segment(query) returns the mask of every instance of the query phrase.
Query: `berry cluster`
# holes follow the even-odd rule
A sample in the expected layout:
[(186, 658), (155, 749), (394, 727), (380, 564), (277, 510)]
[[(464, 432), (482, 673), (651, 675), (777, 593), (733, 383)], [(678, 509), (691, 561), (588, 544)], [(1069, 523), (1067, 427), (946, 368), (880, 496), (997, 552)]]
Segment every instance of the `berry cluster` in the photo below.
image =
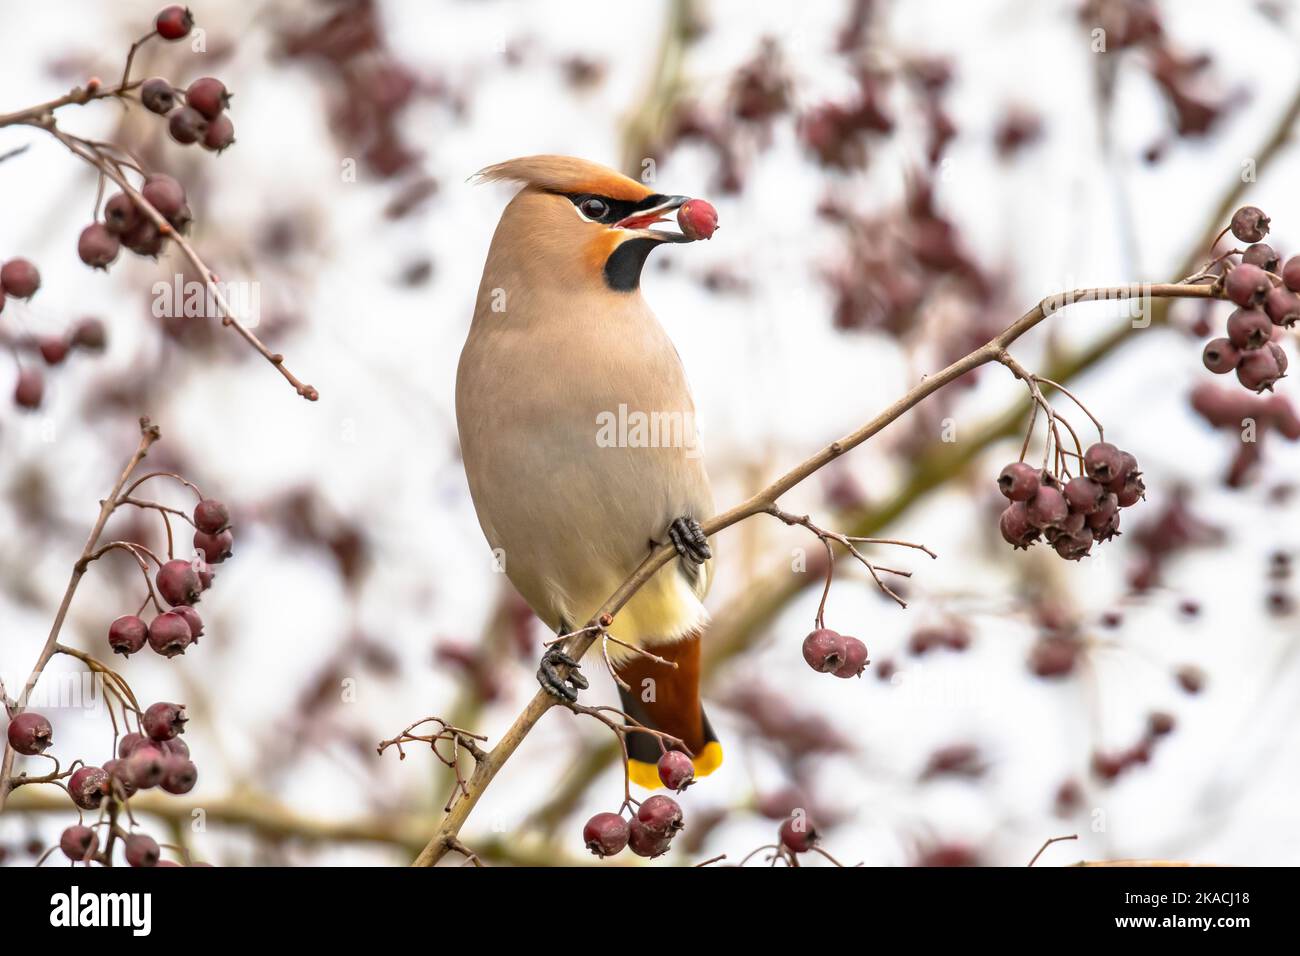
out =
[(999, 525), (1003, 538), (1016, 549), (1026, 549), (1042, 536), (1063, 559), (1079, 560), (1088, 555), (1094, 543), (1102, 543), (1119, 534), (1120, 509), (1131, 506), (1144, 497), (1145, 487), (1135, 457), (1102, 440), (1090, 446), (1082, 456), (1085, 474), (1062, 480), (1050, 472), (1019, 461), (1004, 467), (998, 479), (999, 490), (1010, 502), (1000, 517)]
[[(625, 820), (621, 813), (599, 812), (588, 820), (583, 829), (583, 840), (588, 849), (595, 855), (602, 858), (615, 855), (628, 847), (635, 855), (647, 858), (655, 858), (667, 852), (674, 836), (684, 828), (683, 815), (680, 805), (670, 797), (655, 794), (642, 802), (630, 820)], [(660, 760), (660, 775), (664, 776), (664, 762)]]
[(813, 670), (822, 673), (829, 673), (841, 678), (860, 676), (868, 663), (868, 649), (862, 641), (854, 637), (843, 635), (829, 628), (818, 627), (805, 638), (802, 647), (803, 658)]
[[(13, 338), (0, 337), (1, 341), (19, 351), (24, 351), (39, 355), (45, 365), (52, 367), (62, 364), (74, 349), (101, 353), (106, 346), (106, 332), (103, 324), (99, 319), (87, 318), (76, 323), (62, 335), (26, 335)], [(40, 289), (41, 279), (37, 267), (29, 260), (19, 257), (8, 259), (0, 268), (0, 313), (4, 310), (7, 299), (29, 299)], [(39, 408), (44, 398), (45, 377), (39, 368), (32, 366), (20, 366), (14, 389), (13, 398), (16, 405), (27, 410)]]
[[(118, 192), (109, 199), (103, 208), (103, 219), (84, 228), (78, 240), (78, 255), (84, 263), (98, 269), (106, 269), (117, 257), (122, 246), (141, 257), (156, 258), (163, 251), (167, 236), (155, 221), (139, 207), (133, 197), (124, 192)], [(141, 197), (163, 216), (171, 229), (180, 234), (188, 232), (192, 217), (184, 189), (177, 180), (167, 174), (155, 173), (147, 176), (140, 192)]]
[(203, 148), (219, 153), (235, 142), (233, 124), (226, 112), (232, 95), (220, 80), (212, 77), (204, 77), (194, 81), (182, 92), (164, 78), (156, 77), (145, 81), (140, 88), (141, 103), (151, 112), (168, 117), (168, 131), (173, 140), (183, 145), (200, 144)]
[[(184, 705), (158, 701), (140, 715), (139, 731), (126, 734), (117, 744), (116, 757), (99, 766), (81, 765), (67, 775), (66, 790), (80, 811), (100, 810), (106, 799), (125, 802), (138, 791), (157, 788), (174, 795), (187, 794), (197, 783), (197, 768), (191, 758), (188, 746), (180, 738), (187, 720)], [(147, 835), (121, 832), (112, 818), (88, 827), (82, 822), (64, 829), (58, 846), (72, 862), (90, 862), (100, 850), (96, 826), (109, 827), (124, 839), (127, 862), (133, 866), (159, 866), (159, 844)], [(44, 754), (54, 741), (49, 719), (35, 711), (25, 711), (11, 720), (7, 732), (8, 744), (18, 753), (29, 757)]]
[[(1202, 356), (1204, 367), (1217, 374), (1226, 374), (1235, 370), (1238, 382), (1255, 393), (1269, 390), (1285, 374), (1288, 362), (1285, 352), (1275, 339), (1280, 329), (1292, 327), (1300, 317), (1300, 258), (1293, 257), (1280, 267), (1280, 258), (1271, 246), (1262, 241), (1269, 232), (1270, 219), (1257, 207), (1245, 206), (1236, 211), (1227, 230), (1239, 241), (1251, 244), (1244, 250), (1231, 252), (1220, 258), (1227, 271), (1216, 282), (1217, 289), (1239, 307), (1227, 319), (1225, 337), (1215, 338), (1206, 344)], [(1235, 255), (1240, 255), (1240, 263), (1231, 262)]]
[(108, 643), (114, 652), (127, 656), (137, 652), (147, 644), (158, 654), (170, 658), (181, 654), (203, 634), (203, 622), (193, 606), (212, 583), (215, 574), (210, 565), (221, 563), (231, 552), (233, 538), (229, 525), (229, 510), (222, 502), (203, 498), (195, 508), (193, 520), (195, 528), (194, 543), (196, 558), (192, 561), (172, 559), (160, 565), (154, 580), (156, 592), (172, 609), (162, 611), (148, 624), (137, 614), (122, 615), (111, 623), (108, 633)]

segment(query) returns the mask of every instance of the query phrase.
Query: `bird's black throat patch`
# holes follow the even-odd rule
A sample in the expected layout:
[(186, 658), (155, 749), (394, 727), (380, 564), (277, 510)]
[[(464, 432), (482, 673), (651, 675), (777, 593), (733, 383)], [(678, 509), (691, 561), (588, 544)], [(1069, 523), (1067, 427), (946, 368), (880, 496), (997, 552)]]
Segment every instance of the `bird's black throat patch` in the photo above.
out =
[(604, 276), (607, 285), (614, 291), (627, 292), (635, 291), (639, 286), (640, 275), (648, 255), (660, 243), (657, 239), (638, 237), (623, 241), (609, 257), (604, 266)]

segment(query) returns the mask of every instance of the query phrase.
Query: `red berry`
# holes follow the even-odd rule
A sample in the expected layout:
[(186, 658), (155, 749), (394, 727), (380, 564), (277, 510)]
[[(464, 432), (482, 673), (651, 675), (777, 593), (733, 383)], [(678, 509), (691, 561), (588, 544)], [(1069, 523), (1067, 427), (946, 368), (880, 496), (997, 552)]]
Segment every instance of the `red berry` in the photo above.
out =
[(84, 228), (78, 239), (78, 255), (83, 262), (93, 268), (104, 269), (115, 260), (120, 250), (120, 240), (105, 224), (97, 222)]
[(75, 862), (86, 862), (98, 850), (98, 838), (92, 829), (83, 825), (74, 825), (65, 829), (61, 835), (59, 845), (61, 850), (67, 858)]
[(74, 772), (68, 781), (68, 790), (74, 803), (83, 810), (98, 809), (107, 790), (108, 784), (108, 775), (102, 768), (91, 766), (83, 766)]
[(105, 226), (112, 232), (120, 236), (128, 231), (136, 222), (138, 218), (138, 211), (133, 199), (125, 193), (119, 192), (110, 198), (105, 205), (103, 212)]
[(164, 756), (159, 748), (151, 744), (146, 744), (138, 747), (125, 759), (124, 776), (132, 786), (138, 789), (150, 789), (161, 783), (165, 775)]
[(1257, 309), (1237, 309), (1230, 316), (1227, 323), (1228, 338), (1237, 349), (1242, 350), (1261, 348), (1272, 336), (1272, 323), (1265, 313)]
[(1040, 483), (1040, 471), (1025, 462), (1016, 462), (1006, 466), (1001, 472), (997, 481), (999, 489), (1003, 495), (1012, 501), (1028, 501), (1038, 490)]
[(178, 755), (188, 759), (190, 756), (190, 751), (188, 746), (182, 738), (178, 736), (164, 741), (156, 742), (156, 744), (161, 750), (165, 756)]
[(1040, 537), (1040, 530), (1029, 521), (1027, 505), (1022, 501), (1017, 501), (1008, 506), (1000, 516), (999, 527), (1004, 539), (1016, 549), (1026, 549)]
[(1080, 560), (1089, 553), (1094, 542), (1094, 534), (1090, 531), (1080, 531), (1072, 533), (1059, 535), (1052, 543), (1054, 549), (1060, 557), (1069, 560)]
[(149, 739), (140, 733), (132, 732), (123, 736), (118, 745), (118, 757), (122, 759), (128, 758), (132, 753), (140, 747), (150, 743)]
[(52, 336), (43, 336), (38, 341), (38, 348), (43, 359), (47, 365), (58, 365), (65, 359), (70, 349), (69, 343), (64, 338)]
[(684, 235), (690, 240), (709, 239), (718, 227), (718, 215), (716, 209), (709, 203), (703, 200), (692, 199), (680, 206), (677, 212), (677, 221)]
[(1175, 727), (1175, 718), (1170, 714), (1163, 712), (1152, 712), (1148, 718), (1148, 733), (1153, 736), (1164, 736), (1172, 732)]
[(184, 618), (190, 629), (192, 639), (195, 644), (203, 633), (203, 624), (201, 618), (192, 606), (186, 605), (179, 605), (172, 608), (171, 613), (178, 614)]
[(1098, 482), (1085, 476), (1078, 476), (1073, 478), (1066, 484), (1063, 492), (1071, 511), (1083, 515), (1089, 515), (1096, 511), (1107, 491)]
[(102, 351), (106, 346), (106, 331), (103, 323), (98, 319), (89, 318), (79, 321), (74, 328), (70, 337), (71, 346), (94, 352)]
[(227, 114), (223, 113), (210, 120), (207, 130), (204, 135), (202, 143), (204, 148), (219, 154), (235, 142), (233, 123)]
[(171, 136), (175, 141), (184, 145), (194, 144), (206, 135), (209, 121), (197, 110), (188, 106), (180, 109), (171, 114), (168, 124), (168, 129)]
[(1240, 356), (1239, 352), (1229, 339), (1221, 337), (1212, 340), (1205, 346), (1202, 357), (1203, 363), (1207, 369), (1216, 374), (1225, 374), (1235, 369)]
[(104, 763), (103, 769), (108, 777), (108, 786), (112, 792), (124, 797), (128, 797), (136, 793), (136, 788), (125, 777), (126, 770), (125, 763), (122, 759), (112, 759)]
[(0, 284), (6, 294), (23, 299), (31, 298), (40, 287), (40, 276), (38, 270), (29, 260), (22, 258), (15, 258), (7, 261), (0, 269)]
[(165, 39), (171, 41), (179, 40), (188, 35), (194, 24), (193, 16), (188, 9), (180, 5), (169, 5), (157, 14), (155, 22), (155, 28), (159, 35)]
[(846, 652), (844, 665), (832, 672), (836, 677), (845, 678), (860, 676), (868, 662), (868, 649), (862, 641), (854, 637), (843, 636)]
[(230, 96), (221, 80), (211, 77), (203, 77), (192, 82), (186, 91), (186, 103), (209, 120), (215, 119), (229, 104)]
[(122, 243), (135, 254), (152, 258), (156, 258), (164, 246), (166, 239), (154, 222), (147, 217), (141, 216), (121, 237)]
[(142, 619), (134, 615), (124, 615), (113, 621), (108, 631), (108, 642), (115, 653), (129, 655), (137, 652), (142, 649), (148, 639), (148, 627)]
[(1277, 273), (1280, 262), (1280, 258), (1276, 252), (1270, 245), (1260, 242), (1249, 246), (1242, 255), (1242, 263), (1254, 265), (1268, 272)]
[(1274, 383), (1281, 377), (1282, 373), (1276, 354), (1272, 349), (1254, 349), (1243, 354), (1236, 369), (1239, 382), (1248, 389), (1257, 392), (1271, 390)]
[(1253, 308), (1262, 305), (1272, 286), (1267, 274), (1259, 267), (1248, 264), (1241, 264), (1231, 269), (1224, 279), (1224, 290), (1229, 299), (1244, 308)]
[(682, 811), (679, 804), (671, 798), (663, 795), (655, 795), (650, 797), (639, 806), (636, 820), (655, 831), (671, 836), (684, 827)]
[(226, 504), (213, 499), (204, 499), (197, 504), (194, 511), (194, 521), (198, 530), (209, 535), (215, 535), (226, 529), (230, 523), (230, 514)]
[(169, 658), (182, 654), (193, 640), (193, 635), (189, 624), (183, 615), (174, 611), (159, 614), (149, 625), (148, 638), (150, 646), (156, 653)]
[(798, 853), (806, 852), (819, 842), (819, 835), (811, 820), (806, 814), (797, 813), (783, 820), (779, 830), (779, 842), (792, 852)]
[(1261, 241), (1268, 233), (1270, 220), (1259, 208), (1252, 206), (1245, 206), (1236, 210), (1231, 220), (1230, 227), (1233, 235), (1242, 242), (1253, 243)]
[(140, 88), (140, 96), (142, 104), (150, 111), (160, 115), (167, 115), (177, 104), (176, 94), (171, 84), (164, 78), (155, 77), (145, 81)]
[(1281, 274), (1284, 283), (1287, 288), (1294, 292), (1300, 292), (1300, 256), (1293, 256), (1284, 264)]
[(165, 174), (154, 174), (149, 177), (141, 191), (142, 197), (163, 216), (168, 219), (181, 213), (187, 204), (185, 190), (175, 178)]
[(690, 758), (684, 753), (680, 751), (666, 751), (661, 757), (657, 765), (657, 769), (660, 780), (669, 789), (675, 791), (684, 790), (694, 782), (694, 767)]
[(40, 714), (32, 711), (27, 711), (19, 714), (10, 721), (7, 732), (8, 743), (17, 753), (32, 756), (43, 753), (52, 744), (52, 728), (47, 718)]
[(176, 795), (188, 793), (195, 785), (197, 781), (197, 767), (189, 758), (179, 754), (172, 753), (164, 755), (164, 775), (160, 785), (166, 792)]
[(209, 564), (219, 564), (232, 554), (233, 536), (229, 529), (213, 536), (197, 530), (192, 541), (196, 552)]
[(618, 814), (609, 811), (596, 814), (588, 820), (583, 829), (583, 841), (587, 848), (598, 857), (606, 857), (616, 855), (628, 845), (630, 829), (626, 821)]
[(1051, 486), (1043, 485), (1027, 503), (1027, 516), (1031, 525), (1042, 530), (1060, 525), (1067, 518), (1069, 510), (1066, 500), (1062, 492)]
[(1100, 483), (1106, 485), (1115, 478), (1121, 465), (1120, 450), (1112, 444), (1107, 442), (1098, 442), (1090, 446), (1085, 452), (1084, 465), (1088, 475)]
[(192, 564), (186, 560), (174, 559), (163, 564), (156, 575), (155, 582), (159, 593), (169, 605), (193, 605), (200, 599), (202, 588), (198, 575)]
[(160, 857), (160, 847), (154, 839), (144, 834), (132, 834), (124, 840), (126, 860), (131, 867), (152, 867), (157, 865)]
[(1269, 293), (1265, 302), (1265, 311), (1274, 325), (1289, 328), (1300, 320), (1300, 297), (1285, 287), (1274, 287)]
[(163, 741), (171, 739), (182, 733), (187, 720), (184, 705), (166, 702), (159, 702), (149, 706), (142, 719), (142, 728), (152, 741)]
[(39, 407), (43, 399), (44, 385), (44, 378), (38, 368), (26, 367), (19, 370), (14, 392), (14, 401), (18, 406), (29, 409), (35, 409)]
[(818, 672), (829, 673), (840, 668), (846, 662), (847, 652), (843, 637), (832, 629), (820, 628), (810, 633), (803, 642), (802, 653), (809, 666)]
[(637, 819), (633, 819), (629, 825), (628, 847), (635, 855), (647, 858), (654, 858), (662, 855), (667, 852), (671, 844), (671, 834), (659, 832)]

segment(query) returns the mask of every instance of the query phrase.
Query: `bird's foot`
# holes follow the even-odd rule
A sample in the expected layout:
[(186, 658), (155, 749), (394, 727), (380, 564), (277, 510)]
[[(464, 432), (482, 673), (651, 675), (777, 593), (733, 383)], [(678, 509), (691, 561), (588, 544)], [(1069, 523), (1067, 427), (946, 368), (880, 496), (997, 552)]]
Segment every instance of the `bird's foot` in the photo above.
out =
[[(563, 651), (561, 643), (550, 647), (541, 658), (537, 675), (537, 679), (542, 688), (562, 701), (573, 702), (577, 700), (579, 690), (583, 690), (589, 688), (589, 682), (580, 672), (580, 666), (578, 662)], [(561, 675), (559, 667), (567, 667), (569, 672), (567, 677)]]
[(679, 517), (669, 526), (668, 533), (670, 540), (680, 557), (698, 565), (712, 559), (712, 553), (699, 522), (692, 517)]

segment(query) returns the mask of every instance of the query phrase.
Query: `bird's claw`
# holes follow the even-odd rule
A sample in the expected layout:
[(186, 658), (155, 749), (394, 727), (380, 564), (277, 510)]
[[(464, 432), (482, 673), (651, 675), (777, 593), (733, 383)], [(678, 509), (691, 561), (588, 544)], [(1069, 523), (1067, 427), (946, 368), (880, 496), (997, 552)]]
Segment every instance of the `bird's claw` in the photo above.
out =
[[(547, 650), (541, 659), (537, 675), (538, 682), (543, 689), (564, 701), (573, 702), (577, 700), (579, 690), (586, 690), (589, 686), (589, 681), (581, 674), (579, 662), (564, 652), (560, 644), (556, 644)], [(559, 670), (561, 666), (569, 668), (568, 677), (562, 676)]]
[(668, 533), (670, 540), (680, 557), (698, 565), (712, 559), (712, 553), (699, 522), (692, 517), (679, 517), (669, 526)]

